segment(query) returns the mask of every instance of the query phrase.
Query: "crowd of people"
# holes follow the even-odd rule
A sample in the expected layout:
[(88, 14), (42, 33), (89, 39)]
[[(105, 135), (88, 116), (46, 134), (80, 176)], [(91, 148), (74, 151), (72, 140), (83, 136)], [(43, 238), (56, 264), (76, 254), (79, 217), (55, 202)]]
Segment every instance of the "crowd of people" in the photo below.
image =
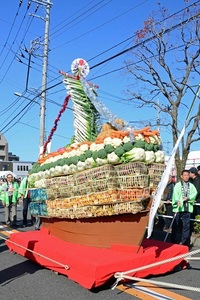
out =
[[(28, 225), (27, 219), (28, 213), (29, 205), (31, 201), (30, 197), (30, 193), (28, 187), (28, 176), (19, 181), (14, 178), (12, 173), (8, 173), (6, 177), (7, 178), (1, 178), (0, 183), (0, 199), (5, 210), (5, 224), (13, 227), (17, 227), (17, 204), (21, 201), (23, 206), (22, 215), (23, 222), (22, 226), (25, 227)], [(40, 219), (36, 218), (31, 215), (30, 225), (35, 226), (35, 230), (39, 230), (41, 224), (40, 223)]]
[(174, 183), (170, 175), (169, 180), (164, 193), (163, 198), (165, 205), (165, 211), (166, 217), (165, 221), (164, 230), (168, 230), (171, 229), (171, 242), (175, 243), (179, 243), (178, 237), (180, 237), (178, 233), (181, 224), (181, 239), (180, 244), (190, 247), (191, 243), (190, 241), (193, 230), (193, 223), (190, 218), (195, 219), (196, 215), (200, 215), (200, 166), (196, 167), (198, 168), (193, 167), (188, 170), (183, 170), (181, 173), (181, 179), (178, 183)]

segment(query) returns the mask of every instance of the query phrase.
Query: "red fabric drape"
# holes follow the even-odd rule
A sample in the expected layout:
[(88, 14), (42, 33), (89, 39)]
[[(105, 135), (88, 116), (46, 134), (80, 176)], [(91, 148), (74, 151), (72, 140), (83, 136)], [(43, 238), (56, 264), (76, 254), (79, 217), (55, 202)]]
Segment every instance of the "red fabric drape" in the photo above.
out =
[[(120, 246), (115, 245), (109, 249), (107, 248), (100, 248), (74, 244), (66, 242), (48, 234), (47, 230), (42, 228), (40, 231), (14, 233), (10, 236), (10, 240), (7, 240), (6, 243), (10, 250), (15, 252), (36, 262), (45, 267), (58, 272), (67, 276), (72, 280), (89, 289), (100, 286), (113, 276), (117, 272), (126, 271), (183, 254), (188, 252), (188, 247), (180, 245), (145, 239), (142, 244), (139, 253), (135, 253), (135, 248), (131, 251), (130, 247)], [(178, 261), (169, 262), (169, 263), (141, 271), (139, 271), (129, 275), (143, 278), (152, 275), (164, 274), (167, 272), (171, 271), (183, 260), (179, 259)], [(61, 266), (42, 257), (32, 253), (21, 247), (21, 246), (25, 247), (50, 258), (70, 267), (69, 271), (62, 266)]]

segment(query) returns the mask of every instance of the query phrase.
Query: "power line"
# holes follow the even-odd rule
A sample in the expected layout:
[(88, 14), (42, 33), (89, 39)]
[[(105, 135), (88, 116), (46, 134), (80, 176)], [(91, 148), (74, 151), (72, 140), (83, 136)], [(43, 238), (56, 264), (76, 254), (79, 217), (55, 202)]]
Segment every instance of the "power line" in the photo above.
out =
[(18, 35), (20, 31), (22, 26), (27, 14), (27, 12), (30, 6), (28, 5), (25, 13), (24, 14), (23, 18), (17, 32), (11, 45), (8, 52), (7, 53), (7, 54), (2, 63), (0, 67), (0, 69), (2, 68), (9, 54), (12, 49), (13, 46), (16, 41)]
[[(150, 41), (156, 37), (155, 35), (151, 37), (145, 40), (144, 40), (140, 43), (122, 51), (117, 54), (116, 55), (111, 57), (106, 60), (103, 61), (98, 64), (91, 67), (91, 69), (96, 67), (100, 65), (101, 64), (105, 63), (107, 61), (114, 59), (114, 58), (119, 56), (137, 47), (138, 47), (147, 42)], [(189, 22), (195, 18), (195, 17), (199, 15), (200, 14), (195, 14), (197, 15), (193, 16), (190, 18), (166, 30), (165, 30), (164, 34), (171, 31), (175, 29), (179, 26), (183, 25), (185, 22)], [(49, 90), (63, 83), (61, 82), (58, 83), (52, 86), (47, 87), (46, 90)], [(42, 94), (40, 93), (35, 97), (38, 97)]]
[[(144, 0), (143, 2), (126, 11), (123, 13), (122, 13), (115, 17), (94, 28), (90, 30), (85, 33), (82, 34), (75, 38), (71, 39), (71, 40), (64, 43), (52, 49), (53, 50), (54, 50), (65, 45), (86, 35), (106, 25), (120, 17), (124, 15), (125, 14), (129, 13), (131, 10), (135, 9), (147, 1), (148, 0)], [(75, 25), (81, 22), (82, 20), (75, 24)], [(88, 16), (83, 19), (83, 20), (88, 17)], [(68, 29), (70, 29), (69, 27)]]
[(9, 39), (15, 23), (17, 17), (19, 13), (19, 11), (21, 7), (23, 0), (20, 0), (17, 11), (16, 13), (13, 21), (9, 32), (6, 40), (0, 53), (0, 57), (3, 53), (3, 51), (4, 51)]
[[(29, 127), (34, 129), (39, 130), (39, 127), (34, 126), (27, 123), (21, 122), (19, 121), (18, 123)], [(71, 140), (71, 136), (70, 138), (65, 136), (60, 135), (55, 133), (54, 135), (58, 137), (64, 138), (70, 140)], [(49, 131), (48, 133), (50, 133)]]
[[(55, 85), (48, 88), (46, 90), (50, 89), (56, 86), (61, 84), (62, 83), (64, 82), (58, 82), (60, 83), (56, 84)], [(29, 101), (36, 102), (34, 100), (41, 95), (37, 94), (32, 100)], [(181, 45), (181, 46), (173, 48), (173, 49), (168, 50), (168, 52), (173, 50), (184, 46), (185, 45)], [(18, 122), (16, 122), (11, 126), (8, 128), (10, 129)], [(17, 114), (12, 120), (16, 118), (19, 114)], [(10, 123), (10, 122), (4, 127), (5, 129)], [(8, 131), (7, 129), (6, 133)], [(138, 63), (137, 61), (136, 63)], [(124, 66), (123, 68), (125, 68)], [(1, 129), (0, 131), (2, 131)]]
[[(98, 11), (103, 7), (104, 7), (109, 3), (113, 1), (111, 0), (102, 0), (100, 1), (96, 4), (90, 8), (86, 10), (77, 17), (68, 23), (67, 25), (69, 25), (75, 21), (79, 19), (81, 18), (79, 17), (85, 16), (85, 17), (76, 23), (72, 25), (68, 28), (63, 31), (65, 32), (79, 23), (83, 20), (87, 18), (92, 15)], [(66, 28), (66, 25), (65, 25), (62, 27), (54, 33), (54, 34), (58, 32), (60, 33), (55, 37), (51, 38), (51, 40), (55, 39), (56, 38), (62, 34), (62, 33), (64, 33), (59, 31), (63, 28)], [(104, 1), (108, 1), (108, 2), (104, 4), (99, 8), (96, 7), (99, 5), (101, 5)], [(92, 12), (90, 14), (89, 12), (94, 9), (96, 9), (94, 8), (98, 8)], [(53, 34), (50, 35), (50, 36), (51, 37)], [(87, 13), (88, 15), (85, 14)]]
[[(30, 7), (31, 3), (29, 0), (27, 6), (26, 11), (25, 15), (24, 13), (23, 21), (22, 21), (14, 40), (11, 45), (5, 58), (3, 63), (0, 68), (1, 69), (11, 50), (14, 54), (14, 56), (9, 65), (7, 69), (0, 82), (0, 85), (6, 76), (15, 59), (22, 63), (23, 63), (17, 56), (18, 51), (19, 51), (21, 46), (24, 41), (25, 38), (32, 23), (33, 19), (33, 16), (32, 18), (28, 20), (25, 33), (24, 34), (22, 39), (16, 52), (16, 53), (12, 50), (12, 46), (13, 46), (15, 42), (19, 32), (22, 26), (22, 24), (26, 16), (25, 16), (27, 12)], [(36, 12), (37, 12), (39, 5), (37, 5), (35, 11)]]
[[(104, 63), (109, 61), (128, 52), (133, 49), (138, 47), (142, 45), (141, 44), (148, 42), (148, 41), (153, 39), (157, 36), (154, 35), (153, 37), (149, 38), (149, 40), (146, 40), (129, 48), (122, 51), (113, 56), (112, 56), (101, 62), (91, 67), (90, 69), (96, 68), (98, 66), (104, 64)], [(186, 11), (191, 7), (199, 3), (200, 1), (198, 1), (190, 5), (185, 8), (180, 10), (175, 13), (168, 16), (162, 20), (159, 21), (155, 24), (158, 24), (165, 21), (166, 20), (173, 17), (178, 14), (183, 13), (181, 12)], [(113, 71), (105, 73), (103, 75), (95, 77), (92, 78), (95, 79), (96, 79), (112, 73), (120, 70), (124, 68), (125, 67), (121, 67), (121, 68), (116, 69)], [(118, 46), (119, 44), (118, 44), (108, 49), (96, 56), (88, 60), (89, 61), (101, 55)], [(184, 23), (180, 23), (178, 24), (172, 28), (166, 29), (168, 30), (164, 32), (166, 33), (169, 32), (177, 27), (182, 25)], [(137, 35), (135, 33), (135, 35), (126, 39), (120, 43), (121, 44)], [(191, 16), (191, 18), (184, 21), (185, 22), (189, 21), (193, 18)], [(56, 86), (62, 83), (61, 81), (60, 83), (56, 84)], [(57, 79), (60, 77), (58, 76), (56, 79)]]

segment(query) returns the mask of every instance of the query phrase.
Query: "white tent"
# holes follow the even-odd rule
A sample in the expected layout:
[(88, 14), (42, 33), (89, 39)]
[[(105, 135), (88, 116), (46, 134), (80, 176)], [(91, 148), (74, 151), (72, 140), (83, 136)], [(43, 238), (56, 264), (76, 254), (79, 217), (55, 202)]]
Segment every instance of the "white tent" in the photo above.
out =
[(18, 178), (16, 177), (18, 176), (11, 171), (0, 171), (0, 178), (6, 178), (8, 174), (12, 174), (14, 178)]

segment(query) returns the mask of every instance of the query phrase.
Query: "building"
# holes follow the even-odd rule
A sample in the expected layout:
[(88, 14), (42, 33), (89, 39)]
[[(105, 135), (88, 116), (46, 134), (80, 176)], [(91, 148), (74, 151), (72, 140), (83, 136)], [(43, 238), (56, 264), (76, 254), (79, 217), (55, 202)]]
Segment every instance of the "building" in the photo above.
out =
[(4, 135), (1, 134), (1, 131), (0, 133), (0, 161), (6, 161), (10, 160), (8, 158), (8, 143), (4, 136)]
[(31, 169), (34, 162), (20, 161), (0, 161), (0, 175), (1, 173), (1, 172), (12, 171), (16, 176), (16, 178), (23, 178), (28, 175), (29, 170)]
[(8, 152), (8, 143), (3, 134), (0, 133), (0, 170), (1, 174), (6, 174), (6, 171), (11, 171), (15, 174), (17, 178), (24, 178), (28, 173), (30, 169), (31, 169), (34, 162), (29, 162), (31, 161), (26, 162), (24, 161), (20, 161), (20, 160), (19, 156), (16, 155), (11, 152)]
[(21, 179), (28, 175), (28, 173), (31, 169), (33, 164), (34, 164), (34, 162), (20, 161), (16, 161), (18, 162), (13, 162), (13, 173), (17, 175), (17, 178), (21, 178)]
[(16, 155), (11, 152), (8, 152), (8, 161), (19, 161), (20, 160), (19, 156)]

